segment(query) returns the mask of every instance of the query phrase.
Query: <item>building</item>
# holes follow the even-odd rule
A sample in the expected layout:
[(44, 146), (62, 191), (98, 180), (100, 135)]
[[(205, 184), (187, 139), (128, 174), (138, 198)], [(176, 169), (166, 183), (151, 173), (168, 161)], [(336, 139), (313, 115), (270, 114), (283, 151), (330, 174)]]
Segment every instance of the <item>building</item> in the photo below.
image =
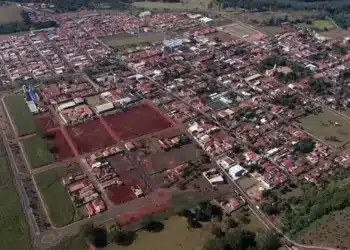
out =
[(202, 174), (206, 180), (207, 179), (209, 183), (213, 186), (214, 186), (226, 183), (223, 177), (219, 171), (215, 168), (213, 168), (209, 170), (202, 173)]
[(248, 171), (238, 164), (234, 166), (229, 169), (229, 174), (233, 180), (237, 180), (240, 179), (240, 178), (248, 173)]

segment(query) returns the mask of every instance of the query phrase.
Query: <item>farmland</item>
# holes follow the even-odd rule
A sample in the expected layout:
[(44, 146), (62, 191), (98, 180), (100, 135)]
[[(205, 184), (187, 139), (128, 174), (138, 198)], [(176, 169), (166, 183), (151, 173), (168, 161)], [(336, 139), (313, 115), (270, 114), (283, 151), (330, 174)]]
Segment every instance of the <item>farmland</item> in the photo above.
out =
[(49, 150), (48, 146), (48, 142), (42, 138), (36, 135), (21, 141), (22, 144), (25, 152), (26, 153), (26, 157), (31, 167), (34, 168), (40, 167), (51, 163), (55, 160), (53, 155)]
[(323, 141), (327, 144), (334, 147), (339, 147), (349, 142), (350, 140), (350, 134), (348, 130), (349, 126), (349, 122), (343, 118), (334, 113), (328, 109), (323, 109), (323, 112), (316, 115), (310, 115), (302, 119), (301, 120), (301, 127), (318, 138)]
[[(124, 140), (155, 132), (160, 131), (173, 125), (163, 114), (151, 107), (147, 105), (142, 105), (137, 107), (132, 108), (124, 112), (109, 116), (105, 117), (104, 119), (108, 125), (114, 132), (119, 139)], [(142, 126), (139, 125), (142, 124)]]
[(331, 21), (327, 20), (314, 20), (316, 21), (312, 21), (310, 24), (306, 23), (300, 23), (295, 26), (302, 28), (307, 28), (314, 29), (322, 31), (326, 30), (330, 30), (330, 29), (334, 28), (334, 26)]
[(10, 6), (0, 6), (0, 24), (3, 24), (15, 22), (21, 22), (22, 20), (22, 18), (21, 13), (22, 9), (18, 7), (13, 5), (8, 5)]
[(0, 197), (3, 202), (1, 203), (0, 208), (0, 222), (2, 226), (0, 230), (1, 238), (0, 245), (0, 249), (6, 250), (15, 249), (23, 249), (28, 250), (32, 249), (31, 246), (31, 240), (28, 227), (24, 216), (20, 204), (19, 198), (15, 189), (12, 182), (11, 177), (9, 170), (9, 163), (6, 157), (3, 146), (1, 144), (0, 149), (1, 156), (0, 154)]
[(130, 45), (135, 45), (145, 43), (150, 43), (163, 40), (165, 36), (166, 35), (162, 32), (149, 32), (151, 33), (147, 33), (136, 35), (124, 35), (110, 36), (102, 38), (101, 39), (105, 44), (112, 47), (116, 47)]
[(6, 98), (5, 101), (8, 110), (16, 128), (19, 136), (35, 133), (37, 130), (36, 124), (34, 118), (34, 117), (29, 110), (27, 105), (22, 95), (11, 95)]
[(50, 130), (50, 132), (47, 132), (47, 136), (50, 138), (50, 142), (53, 146), (53, 153), (55, 154), (55, 158), (56, 158), (59, 160), (70, 158), (74, 156), (74, 154), (72, 150), (67, 142), (60, 129), (53, 129), (55, 130)]

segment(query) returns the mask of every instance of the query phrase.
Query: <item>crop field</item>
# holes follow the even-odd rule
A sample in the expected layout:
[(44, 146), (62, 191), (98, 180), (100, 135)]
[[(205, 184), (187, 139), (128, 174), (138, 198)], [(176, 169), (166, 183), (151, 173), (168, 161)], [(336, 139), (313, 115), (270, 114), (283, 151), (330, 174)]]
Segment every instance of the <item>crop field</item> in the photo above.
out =
[(59, 160), (67, 159), (75, 156), (73, 152), (59, 128), (56, 129), (52, 130), (51, 131), (46, 133), (50, 139), (50, 142), (53, 146), (53, 151), (55, 155), (55, 157)]
[(0, 242), (0, 249), (6, 250), (19, 249), (31, 250), (31, 238), (26, 220), (21, 207), (19, 198), (16, 190), (13, 184), (9, 169), (10, 167), (3, 145), (0, 145), (0, 199), (4, 202), (1, 202), (0, 207), (0, 224), (2, 225), (0, 228), (1, 241)]
[(10, 115), (13, 122), (16, 127), (18, 136), (21, 136), (34, 133), (38, 130), (37, 129), (34, 117), (28, 108), (23, 96), (19, 95), (10, 95), (12, 96), (8, 96), (5, 100), (6, 105)]
[(38, 127), (42, 129), (44, 131), (57, 127), (56, 126), (54, 119), (51, 117), (49, 113), (45, 113), (43, 114), (42, 114), (35, 116), (35, 120)]
[(67, 131), (70, 136), (77, 147), (78, 151), (81, 153), (87, 153), (99, 149), (109, 146), (115, 142), (108, 132), (104, 127), (100, 120), (93, 120), (87, 122), (72, 126), (67, 127)]
[(350, 242), (349, 234), (350, 234), (349, 226), (350, 220), (350, 208), (346, 208), (348, 209), (341, 210), (325, 216), (313, 223), (298, 236), (299, 242), (310, 245), (322, 245), (330, 247), (334, 247), (338, 249), (348, 249)]
[(35, 175), (35, 179), (40, 192), (43, 198), (51, 219), (55, 225), (55, 226), (60, 227), (67, 225), (74, 221), (77, 212), (71, 200), (65, 187), (61, 181), (61, 177), (56, 169), (52, 169), (39, 173)]
[(143, 105), (136, 107), (130, 109), (126, 111), (112, 115), (104, 117), (104, 119), (108, 125), (114, 132), (119, 139), (124, 140), (134, 138), (139, 136), (156, 132), (167, 128), (172, 126), (172, 124), (168, 118), (157, 110), (149, 105), (143, 104)]
[(21, 13), (22, 9), (18, 7), (13, 5), (5, 6), (0, 5), (0, 24), (12, 23), (13, 22), (18, 22), (22, 21), (22, 18)]
[(328, 145), (334, 147), (339, 147), (349, 142), (350, 140), (350, 134), (349, 129), (350, 123), (346, 120), (340, 116), (334, 113), (328, 109), (323, 109), (323, 112), (316, 115), (310, 115), (302, 119), (301, 120), (299, 125), (314, 136)]
[(37, 168), (51, 163), (55, 161), (54, 156), (49, 150), (49, 146), (47, 141), (40, 137), (36, 135), (21, 141), (22, 144), (26, 155), (26, 157), (32, 169), (33, 168)]
[(123, 35), (109, 36), (101, 38), (102, 41), (107, 45), (112, 47), (116, 47), (130, 45), (135, 45), (145, 43), (152, 43), (158, 41), (162, 41), (166, 35), (162, 32), (148, 32), (150, 33), (145, 33), (137, 35), (128, 35), (130, 34)]

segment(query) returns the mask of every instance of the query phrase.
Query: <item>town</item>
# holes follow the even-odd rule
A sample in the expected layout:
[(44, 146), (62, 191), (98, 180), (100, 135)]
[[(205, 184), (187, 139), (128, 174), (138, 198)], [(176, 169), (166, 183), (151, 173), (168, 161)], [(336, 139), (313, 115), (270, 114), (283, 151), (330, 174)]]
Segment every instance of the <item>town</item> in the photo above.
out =
[(243, 23), (228, 23), (223, 17), (211, 17), (200, 14), (174, 12), (154, 13), (145, 11), (135, 16), (126, 12), (87, 12), (63, 14), (33, 12), (30, 18), (57, 22), (58, 27), (29, 31), (26, 35), (10, 36), (0, 40), (0, 76), (2, 93), (1, 122), (5, 148), (12, 166), (15, 181), (31, 232), (36, 246), (45, 249), (60, 242), (59, 236), (47, 245), (43, 239), (47, 232), (57, 232), (64, 237), (89, 220), (98, 223), (112, 219), (120, 226), (128, 225), (148, 215), (167, 210), (171, 205), (165, 196), (192, 191), (207, 193), (209, 199), (228, 215), (245, 205), (273, 230), (282, 233), (270, 208), (275, 204), (265, 197), (272, 193), (279, 202), (306, 183), (319, 188), (341, 169), (348, 169), (350, 165), (349, 130), (350, 37), (333, 40), (306, 29), (297, 29), (272, 36), (267, 35)]

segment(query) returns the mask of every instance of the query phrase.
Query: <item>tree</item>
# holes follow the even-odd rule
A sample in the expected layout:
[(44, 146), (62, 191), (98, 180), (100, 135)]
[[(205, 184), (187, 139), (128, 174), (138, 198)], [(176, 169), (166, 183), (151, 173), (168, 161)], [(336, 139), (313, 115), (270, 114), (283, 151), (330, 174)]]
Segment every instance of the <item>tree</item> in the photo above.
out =
[(266, 198), (270, 196), (272, 192), (270, 192), (272, 191), (268, 189), (264, 189), (262, 192), (261, 196), (263, 197), (261, 198)]
[(92, 229), (92, 230), (88, 235), (87, 237), (89, 242), (94, 246), (97, 248), (102, 248), (107, 246), (108, 242), (108, 235), (106, 229), (102, 227), (96, 227)]
[(226, 222), (227, 223), (227, 227), (231, 229), (234, 228), (236, 228), (239, 224), (236, 220), (232, 218), (228, 218)]
[(279, 210), (278, 212), (278, 207), (274, 205), (269, 203), (266, 203), (262, 205), (262, 210), (266, 213), (270, 215), (273, 215), (278, 214)]
[(310, 138), (306, 138), (299, 141), (299, 142), (294, 145), (294, 150), (298, 152), (305, 153), (310, 153), (314, 150), (315, 144), (315, 142)]
[(154, 220), (155, 219), (150, 219), (142, 222), (142, 229), (146, 231), (153, 232), (159, 232), (163, 230), (164, 228), (164, 224), (162, 222)]
[(109, 233), (109, 242), (117, 244), (123, 246), (128, 246), (132, 244), (135, 239), (136, 235), (135, 232), (129, 231), (124, 231), (114, 230)]
[(215, 237), (219, 238), (223, 236), (224, 236), (224, 232), (222, 230), (220, 226), (213, 226), (211, 230), (211, 232)]
[(274, 234), (273, 234), (267, 233), (269, 234), (258, 234), (256, 238), (256, 240), (257, 246), (259, 250), (278, 250), (280, 247), (281, 246), (279, 238)]

